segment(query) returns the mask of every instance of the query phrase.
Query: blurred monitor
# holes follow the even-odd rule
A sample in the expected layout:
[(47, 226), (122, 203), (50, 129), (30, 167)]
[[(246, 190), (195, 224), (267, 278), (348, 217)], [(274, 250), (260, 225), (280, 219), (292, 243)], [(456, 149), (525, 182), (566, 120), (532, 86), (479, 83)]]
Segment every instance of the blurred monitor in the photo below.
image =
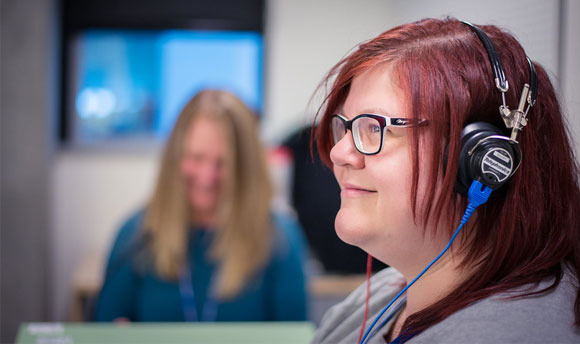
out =
[(192, 96), (203, 88), (218, 88), (228, 90), (240, 97), (255, 112), (260, 113), (262, 109), (262, 34), (255, 32), (233, 31), (152, 30), (116, 30), (94, 29), (81, 31), (73, 40), (69, 73), (68, 113), (69, 135), (74, 143), (83, 144), (131, 138), (151, 137), (162, 139), (168, 135), (181, 109)]

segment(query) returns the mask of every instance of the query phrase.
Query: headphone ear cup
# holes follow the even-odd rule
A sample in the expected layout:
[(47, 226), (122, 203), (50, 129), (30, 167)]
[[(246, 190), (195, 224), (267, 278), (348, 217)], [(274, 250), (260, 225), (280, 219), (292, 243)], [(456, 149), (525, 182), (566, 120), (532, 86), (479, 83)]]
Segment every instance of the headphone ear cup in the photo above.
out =
[(468, 125), (464, 128), (462, 134), (458, 173), (455, 188), (457, 192), (466, 195), (471, 184), (475, 179), (494, 190), (496, 190), (507, 183), (510, 177), (518, 166), (521, 159), (521, 154), (517, 145), (513, 143), (497, 128), (489, 123), (481, 122), (476, 122)]

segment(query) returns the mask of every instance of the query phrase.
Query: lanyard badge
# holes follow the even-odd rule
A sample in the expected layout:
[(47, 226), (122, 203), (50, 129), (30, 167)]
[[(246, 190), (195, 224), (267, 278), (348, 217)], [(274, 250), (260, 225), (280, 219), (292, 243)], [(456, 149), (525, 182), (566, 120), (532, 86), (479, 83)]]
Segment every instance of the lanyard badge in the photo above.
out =
[(212, 322), (216, 320), (217, 316), (217, 309), (218, 307), (216, 299), (213, 294), (215, 285), (215, 278), (213, 272), (210, 279), (209, 288), (201, 309), (199, 311), (201, 318), (198, 317), (198, 311), (196, 305), (196, 295), (193, 286), (193, 281), (192, 279), (190, 265), (186, 263), (180, 271), (179, 278), (179, 289), (181, 298), (185, 321), (190, 322)]

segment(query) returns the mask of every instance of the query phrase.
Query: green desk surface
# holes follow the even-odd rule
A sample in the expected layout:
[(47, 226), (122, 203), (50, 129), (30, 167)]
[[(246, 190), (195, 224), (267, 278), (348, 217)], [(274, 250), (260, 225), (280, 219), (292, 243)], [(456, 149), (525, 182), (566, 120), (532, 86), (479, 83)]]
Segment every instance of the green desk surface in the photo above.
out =
[(237, 323), (128, 323), (124, 324), (106, 323), (27, 323), (20, 326), (16, 343), (55, 344), (94, 343), (137, 343), (141, 344), (154, 343), (165, 343), (169, 344), (186, 343), (224, 343), (247, 344), (273, 343), (282, 344), (309, 343), (313, 337), (314, 331), (314, 324), (306, 322), (241, 322)]

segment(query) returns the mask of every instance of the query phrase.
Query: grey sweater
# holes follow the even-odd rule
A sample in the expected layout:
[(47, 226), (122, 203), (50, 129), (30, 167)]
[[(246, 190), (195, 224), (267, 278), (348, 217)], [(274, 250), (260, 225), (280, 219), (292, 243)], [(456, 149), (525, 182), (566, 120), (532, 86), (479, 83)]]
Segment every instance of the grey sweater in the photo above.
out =
[[(437, 343), (580, 343), (580, 330), (574, 327), (574, 317), (573, 308), (577, 290), (575, 277), (568, 271), (555, 290), (541, 296), (507, 300), (505, 298), (514, 294), (503, 293), (495, 295), (477, 302), (455, 313), (412, 338), (407, 344)], [(314, 343), (328, 344), (333, 343), (357, 343), (364, 311), (364, 305), (366, 294), (366, 282), (360, 286), (343, 301), (330, 309), (324, 316), (312, 342)], [(371, 296), (369, 306), (369, 314), (365, 329), (366, 330), (378, 314), (404, 285), (403, 276), (392, 268), (387, 268), (374, 275), (371, 280)], [(383, 334), (387, 333), (396, 317), (385, 325), (368, 343), (384, 343)], [(549, 280), (542, 283), (534, 289), (540, 289), (549, 285)]]

